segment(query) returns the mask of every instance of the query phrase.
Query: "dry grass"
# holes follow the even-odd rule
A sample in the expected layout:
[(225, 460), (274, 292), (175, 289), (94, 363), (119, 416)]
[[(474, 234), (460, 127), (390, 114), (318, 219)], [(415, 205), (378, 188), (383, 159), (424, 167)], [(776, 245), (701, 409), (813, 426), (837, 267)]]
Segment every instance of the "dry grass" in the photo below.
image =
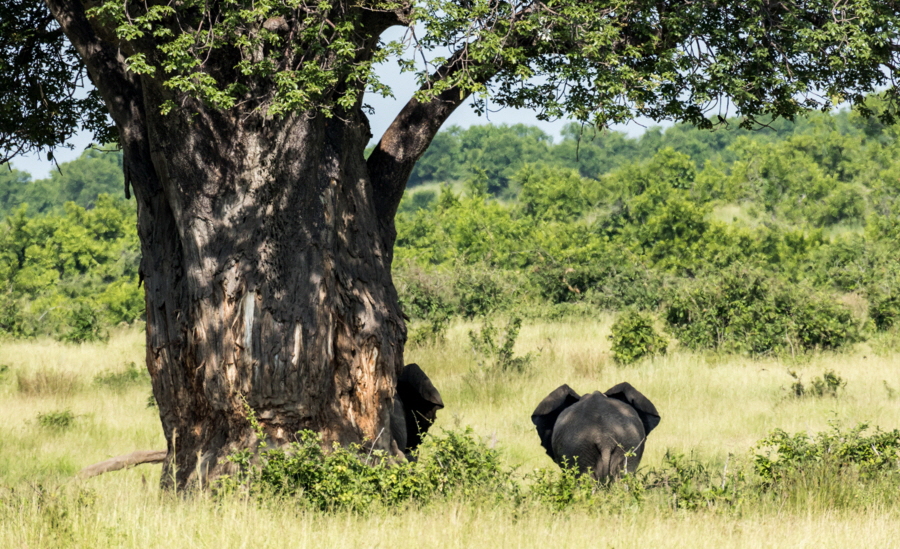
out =
[(618, 549), (672, 548), (718, 549), (727, 548), (791, 548), (842, 549), (846, 547), (894, 547), (900, 519), (896, 507), (854, 511), (791, 514), (772, 511), (735, 516), (704, 512), (644, 511), (637, 509), (603, 517), (585, 510), (549, 515), (545, 509), (522, 509), (512, 514), (506, 507), (472, 507), (460, 501), (369, 515), (309, 513), (282, 505), (260, 506), (241, 501), (217, 503), (201, 498), (160, 497), (153, 486), (144, 483), (138, 470), (97, 477), (88, 488), (71, 487), (59, 494), (42, 494), (35, 490), (23, 496), (16, 515), (8, 516), (0, 526), (0, 544), (5, 547), (131, 547), (144, 549), (183, 547), (222, 548), (336, 548), (411, 546), (422, 548), (456, 548), (487, 547), (522, 548), (554, 546), (569, 548), (614, 547)]
[(26, 396), (57, 396), (64, 397), (71, 396), (80, 391), (81, 380), (75, 373), (70, 372), (41, 369), (34, 372), (17, 372), (16, 376), (18, 392)]
[[(158, 494), (158, 467), (145, 466), (80, 482), (71, 479), (77, 469), (120, 453), (165, 447), (156, 410), (145, 408), (150, 386), (132, 385), (119, 392), (90, 383), (99, 372), (122, 370), (125, 363), (142, 361), (142, 335), (136, 332), (115, 333), (108, 345), (69, 346), (47, 341), (0, 343), (0, 364), (9, 364), (11, 373), (0, 378), (0, 547), (377, 547), (412, 544), (418, 547), (543, 547), (549, 543), (563, 547), (796, 547), (895, 546), (900, 524), (900, 506), (874, 504), (838, 509), (825, 500), (783, 508), (776, 504), (746, 508), (741, 514), (712, 511), (680, 511), (643, 505), (606, 515), (583, 509), (551, 514), (542, 508), (472, 505), (457, 501), (437, 502), (429, 506), (364, 515), (310, 513), (277, 503), (268, 506)], [(583, 393), (628, 380), (651, 399), (662, 414), (662, 424), (650, 435), (642, 467), (659, 467), (667, 448), (721, 463), (749, 459), (753, 444), (773, 429), (820, 431), (835, 421), (851, 426), (863, 420), (890, 430), (900, 426), (900, 371), (897, 352), (874, 353), (871, 345), (861, 345), (849, 353), (816, 355), (791, 362), (677, 352), (626, 367), (618, 366), (608, 359), (611, 316), (592, 320), (524, 325), (516, 353), (540, 353), (529, 373), (488, 375), (478, 371), (466, 335), (476, 324), (453, 324), (446, 345), (409, 350), (407, 360), (421, 364), (443, 394), (445, 404), (436, 427), (470, 426), (480, 435), (492, 441), (521, 476), (536, 468), (553, 466), (538, 443), (529, 415), (540, 400), (562, 382)], [(808, 380), (832, 369), (848, 383), (838, 398), (790, 398), (790, 367)], [(43, 371), (77, 378), (77, 392), (20, 392), (17, 377)], [(70, 409), (77, 419), (69, 430), (50, 431), (37, 425), (38, 414)]]

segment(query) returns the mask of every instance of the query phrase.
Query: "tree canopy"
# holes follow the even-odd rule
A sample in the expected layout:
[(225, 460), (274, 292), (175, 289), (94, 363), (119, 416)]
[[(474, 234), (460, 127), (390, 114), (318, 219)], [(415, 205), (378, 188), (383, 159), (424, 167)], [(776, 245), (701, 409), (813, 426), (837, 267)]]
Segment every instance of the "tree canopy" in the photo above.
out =
[[(293, 111), (316, 111), (328, 116), (359, 102), (365, 90), (389, 95), (391, 88), (378, 79), (376, 65), (394, 58), (417, 76), (421, 86), (414, 99), (421, 104), (476, 94), (476, 108), (483, 110), (487, 104), (534, 108), (542, 118), (569, 117), (601, 127), (637, 117), (686, 121), (705, 127), (715, 123), (707, 114), (738, 114), (748, 126), (759, 113), (791, 118), (805, 109), (828, 109), (841, 102), (860, 104), (865, 93), (885, 88), (892, 108), (897, 97), (894, 80), (898, 52), (898, 7), (895, 2), (860, 0), (838, 4), (822, 0), (794, 3), (763, 1), (734, 3), (630, 0), (626, 1), (396, 1), (304, 2), (297, 0), (142, 2), (49, 2), (50, 9), (40, 0), (9, 0), (0, 7), (0, 161), (27, 151), (50, 149), (65, 144), (78, 128), (93, 130), (97, 142), (105, 143), (116, 135), (101, 99), (89, 76), (84, 59), (97, 53), (84, 44), (72, 46), (58, 23), (85, 17), (103, 40), (115, 45), (131, 73), (157, 79), (169, 93), (159, 105), (163, 112), (186, 105), (183, 98), (192, 97), (209, 106), (277, 117)], [(398, 24), (410, 28), (401, 40), (381, 42), (383, 30)], [(895, 113), (891, 107), (880, 114), (889, 121)]]

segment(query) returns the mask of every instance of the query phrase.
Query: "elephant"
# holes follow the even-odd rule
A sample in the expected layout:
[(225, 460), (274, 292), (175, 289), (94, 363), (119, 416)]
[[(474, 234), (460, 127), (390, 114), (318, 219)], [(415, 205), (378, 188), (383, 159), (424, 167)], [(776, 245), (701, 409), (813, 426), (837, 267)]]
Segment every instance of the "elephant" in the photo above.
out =
[(435, 420), (437, 410), (444, 407), (440, 394), (418, 364), (412, 363), (404, 367), (397, 381), (396, 391), (391, 416), (391, 434), (399, 450), (403, 452), (408, 460), (414, 460), (413, 452), (420, 444), (423, 436)]
[(541, 401), (531, 416), (541, 442), (547, 453), (557, 464), (577, 467), (581, 473), (589, 473), (600, 482), (619, 477), (623, 470), (632, 473), (637, 469), (643, 453), (646, 437), (660, 422), (660, 416), (655, 407), (646, 397), (627, 382), (618, 384), (603, 393), (598, 391), (581, 396), (567, 385), (560, 386)]

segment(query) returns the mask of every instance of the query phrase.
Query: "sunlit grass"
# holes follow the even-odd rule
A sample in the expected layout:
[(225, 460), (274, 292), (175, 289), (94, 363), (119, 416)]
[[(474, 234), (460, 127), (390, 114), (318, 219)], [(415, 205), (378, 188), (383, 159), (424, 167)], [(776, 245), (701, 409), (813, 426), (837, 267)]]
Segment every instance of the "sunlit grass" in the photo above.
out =
[[(787, 505), (777, 497), (736, 512), (672, 510), (663, 504), (628, 507), (612, 514), (580, 508), (551, 514), (545, 507), (484, 506), (454, 500), (364, 515), (311, 513), (280, 502), (265, 506), (241, 500), (213, 501), (206, 496), (184, 498), (158, 492), (159, 466), (144, 466), (79, 482), (73, 475), (82, 467), (132, 450), (165, 448), (157, 410), (146, 406), (150, 388), (145, 381), (114, 389), (95, 382), (96, 375), (125, 370), (129, 362), (143, 363), (143, 334), (135, 330), (114, 333), (109, 343), (75, 346), (49, 341), (0, 341), (0, 363), (10, 367), (0, 378), (0, 547), (368, 547), (411, 544), (420, 547), (543, 547), (550, 541), (560, 547), (798, 547), (893, 546), (900, 526), (899, 507), (876, 501), (861, 505), (836, 507), (831, 498), (856, 497), (849, 484), (845, 495), (835, 479), (827, 490), (795, 491)], [(498, 450), (520, 479), (536, 468), (555, 467), (540, 447), (529, 416), (539, 401), (562, 382), (585, 394), (627, 380), (655, 402), (663, 421), (649, 437), (641, 468), (660, 468), (667, 449), (702, 458), (727, 473), (750, 459), (752, 446), (773, 429), (821, 431), (834, 421), (849, 426), (864, 421), (889, 429), (900, 427), (900, 371), (895, 343), (883, 338), (841, 354), (824, 354), (785, 359), (761, 359), (677, 351), (623, 368), (610, 359), (608, 334), (614, 317), (603, 315), (591, 320), (525, 323), (516, 346), (516, 354), (536, 353), (530, 369), (524, 374), (486, 374), (480, 370), (466, 334), (481, 327), (480, 322), (453, 323), (444, 344), (407, 350), (407, 362), (419, 362), (442, 393), (446, 408), (439, 413), (436, 429), (469, 426)], [(790, 369), (807, 382), (831, 369), (847, 382), (837, 397), (792, 398)], [(72, 391), (21, 391), (17, 376), (35, 376), (37, 372), (74, 379)], [(68, 428), (51, 429), (41, 425), (37, 416), (69, 410), (75, 419)]]

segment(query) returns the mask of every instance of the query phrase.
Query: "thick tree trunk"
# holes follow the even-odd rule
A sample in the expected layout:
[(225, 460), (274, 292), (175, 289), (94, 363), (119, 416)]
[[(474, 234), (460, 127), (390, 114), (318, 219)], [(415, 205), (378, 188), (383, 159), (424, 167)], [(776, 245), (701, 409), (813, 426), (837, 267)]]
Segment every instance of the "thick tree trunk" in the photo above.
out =
[[(183, 487), (206, 485), (206, 479), (233, 472), (227, 457), (235, 451), (255, 447), (258, 442), (249, 414), (256, 416), (270, 445), (289, 443), (302, 428), (318, 431), (326, 444), (357, 442), (398, 454), (390, 424), (396, 381), (403, 365), (405, 330), (390, 272), (394, 234), (394, 216), (410, 172), (443, 122), (470, 93), (452, 86), (427, 103), (411, 99), (366, 162), (363, 152), (371, 133), (359, 104), (327, 118), (321, 113), (296, 113), (275, 121), (251, 105), (217, 112), (186, 96), (175, 94), (153, 76), (138, 76), (127, 69), (122, 48), (112, 29), (92, 26), (81, 0), (45, 0), (49, 9), (83, 59), (116, 124), (124, 154), (126, 186), (134, 189), (143, 257), (141, 273), (145, 285), (147, 326), (146, 359), (168, 446), (161, 485)], [(380, 10), (366, 12), (360, 34), (360, 60), (372, 55), (379, 35), (391, 24), (407, 24), (410, 5), (400, 4), (396, 13)], [(432, 75), (434, 82), (473, 67), (455, 61)], [(225, 53), (222, 59), (206, 59), (210, 67), (232, 72), (236, 61)], [(175, 100), (180, 106), (167, 116), (159, 113), (165, 100)], [(153, 51), (152, 43), (128, 44)]]
[(159, 192), (151, 193), (136, 185), (147, 313), (147, 361), (168, 446), (162, 485), (185, 486), (232, 471), (227, 455), (257, 442), (246, 411), (252, 410), (272, 444), (288, 443), (301, 428), (320, 432), (326, 444), (357, 442), (392, 451), (389, 421), (395, 381), (401, 367), (405, 330), (390, 273), (390, 244), (381, 235), (363, 153), (369, 134), (363, 114), (343, 118), (299, 115), (275, 123), (234, 120), (220, 114), (188, 118), (148, 114), (152, 167), (160, 182)]

